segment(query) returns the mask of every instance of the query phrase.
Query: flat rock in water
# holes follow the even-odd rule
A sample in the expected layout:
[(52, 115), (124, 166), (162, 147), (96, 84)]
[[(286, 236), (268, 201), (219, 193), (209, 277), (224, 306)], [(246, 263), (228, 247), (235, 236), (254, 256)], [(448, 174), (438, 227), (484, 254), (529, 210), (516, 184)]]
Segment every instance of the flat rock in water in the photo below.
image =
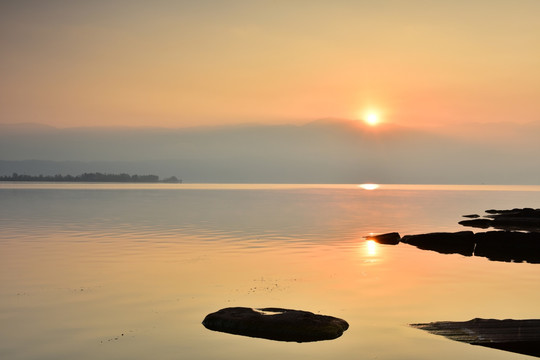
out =
[(473, 218), (478, 218), (481, 216), (477, 214), (469, 214), (467, 215), (463, 215), (463, 217), (468, 218), (475, 219)]
[(513, 320), (481, 319), (477, 318), (469, 321), (461, 322), (454, 322), (446, 321), (418, 324), (411, 324), (413, 327), (427, 331), (434, 334), (444, 336), (452, 340), (518, 353), (540, 357), (540, 320), (535, 319), (519, 320)]
[(303, 342), (308, 342), (334, 339), (340, 337), (349, 326), (346, 321), (335, 317), (315, 314), (305, 311), (276, 308), (266, 308), (256, 309), (244, 307), (232, 307), (219, 310), (206, 316), (202, 323), (207, 329), (233, 334), (280, 341)]
[(460, 225), (478, 228), (486, 229), (492, 226), (493, 226), (493, 220), (489, 219), (473, 219), (469, 220), (463, 220), (459, 222)]

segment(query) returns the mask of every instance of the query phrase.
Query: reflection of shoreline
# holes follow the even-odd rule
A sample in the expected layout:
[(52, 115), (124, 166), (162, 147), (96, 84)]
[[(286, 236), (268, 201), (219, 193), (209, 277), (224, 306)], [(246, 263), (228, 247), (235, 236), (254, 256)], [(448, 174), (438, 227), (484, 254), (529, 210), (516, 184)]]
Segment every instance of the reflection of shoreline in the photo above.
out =
[(417, 324), (411, 324), (412, 327), (424, 330), (436, 335), (443, 336), (451, 340), (463, 342), (474, 345), (478, 345), (532, 356), (540, 357), (540, 320), (535, 319), (519, 320), (514, 320), (478, 319), (478, 318), (463, 322), (453, 322), (447, 321)]

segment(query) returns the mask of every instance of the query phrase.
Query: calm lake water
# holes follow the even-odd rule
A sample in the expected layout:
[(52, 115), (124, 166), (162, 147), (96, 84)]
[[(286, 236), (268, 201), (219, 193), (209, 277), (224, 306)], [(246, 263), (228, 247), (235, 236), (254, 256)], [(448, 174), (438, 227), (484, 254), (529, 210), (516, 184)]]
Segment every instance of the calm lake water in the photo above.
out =
[[(401, 186), (388, 184), (370, 192), (354, 185), (248, 185), (20, 184), (0, 183), (0, 359), (414, 359), (513, 359), (531, 357), (455, 342), (407, 326), (411, 323), (439, 321), (465, 321), (476, 317), (489, 318), (540, 319), (540, 264), (494, 262), (481, 258), (424, 251), (404, 243), (394, 246), (369, 243), (362, 237), (374, 233), (397, 231), (403, 234), (464, 230), (457, 224), (463, 214), (480, 213), (489, 208), (540, 207), (540, 187)], [(339, 317), (348, 321), (351, 328), (336, 340), (311, 343), (286, 343), (209, 331), (200, 324), (206, 314), (231, 306), (294, 308)]]

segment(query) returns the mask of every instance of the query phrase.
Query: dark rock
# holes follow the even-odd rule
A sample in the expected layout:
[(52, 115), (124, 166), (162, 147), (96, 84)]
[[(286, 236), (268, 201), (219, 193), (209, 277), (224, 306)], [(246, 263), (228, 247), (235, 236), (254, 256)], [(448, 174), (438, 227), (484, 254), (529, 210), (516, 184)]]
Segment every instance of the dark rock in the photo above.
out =
[(501, 210), (492, 209), (484, 211), (489, 214), (500, 214), (508, 211), (512, 211), (510, 210)]
[(503, 230), (539, 231), (540, 231), (540, 209), (524, 208), (520, 209), (516, 208), (509, 210), (498, 210), (492, 209), (486, 211), (488, 219), (478, 219), (462, 221), (458, 223), (465, 226), (470, 226), (480, 228), (485, 228), (492, 227)]
[(494, 228), (505, 230), (511, 230), (534, 231), (540, 231), (540, 218), (534, 217), (527, 217), (505, 216), (499, 216), (494, 218), (492, 223)]
[(540, 215), (540, 209), (526, 208), (513, 208), (515, 209), (499, 210), (492, 209), (490, 210), (486, 210), (485, 212), (492, 215), (518, 216), (536, 216)]
[(456, 253), (467, 256), (471, 255), (485, 257), (494, 261), (517, 262), (540, 263), (540, 233), (536, 232), (494, 231), (474, 233), (467, 231), (466, 232), (446, 233), (431, 233), (415, 235), (406, 235), (400, 240), (424, 250), (430, 250), (445, 254), (451, 254)]
[(473, 219), (471, 220), (464, 220), (459, 222), (460, 225), (486, 229), (492, 226), (493, 224), (493, 220), (487, 219)]
[(431, 233), (415, 235), (407, 235), (401, 238), (401, 242), (407, 243), (425, 250), (431, 250), (446, 254), (458, 253), (467, 256), (481, 256), (496, 261), (540, 263), (540, 209), (526, 208), (516, 208), (509, 210), (485, 210), (489, 215), (484, 218), (476, 218), (478, 215), (463, 215), (472, 219), (459, 221), (459, 224), (479, 228), (487, 228), (492, 227), (506, 231), (492, 231), (476, 233), (465, 231), (453, 233)]
[(463, 217), (474, 219), (474, 218), (478, 218), (481, 216), (477, 214), (470, 214), (468, 215), (463, 215)]
[(533, 356), (540, 357), (540, 320), (535, 319), (519, 320), (474, 319), (466, 322), (451, 322), (447, 321), (418, 324), (411, 324), (413, 327), (427, 331), (434, 334), (444, 336), (452, 340), (468, 343), (474, 345), (478, 345)]
[(308, 342), (334, 339), (340, 337), (349, 326), (345, 320), (329, 316), (314, 314), (310, 312), (277, 308), (267, 308), (257, 309), (242, 307), (233, 307), (219, 310), (206, 316), (202, 324), (208, 329), (233, 334), (282, 341)]
[(471, 231), (464, 231), (460, 232), (452, 233), (445, 232), (421, 234), (417, 235), (407, 235), (402, 238), (401, 241), (415, 246), (421, 249), (435, 251), (446, 254), (452, 254), (457, 253), (466, 256), (472, 256), (475, 245), (474, 238), (474, 233)]
[(372, 235), (365, 237), (369, 240), (372, 240), (380, 244), (395, 245), (399, 244), (401, 238), (400, 234), (396, 232), (391, 232), (393, 233), (388, 233), (377, 235)]
[(529, 233), (521, 232), (499, 231), (491, 231), (489, 232), (479, 233), (475, 234), (476, 245), (474, 253), (475, 256), (482, 256), (494, 261), (519, 262), (540, 263), (540, 233), (533, 232)]

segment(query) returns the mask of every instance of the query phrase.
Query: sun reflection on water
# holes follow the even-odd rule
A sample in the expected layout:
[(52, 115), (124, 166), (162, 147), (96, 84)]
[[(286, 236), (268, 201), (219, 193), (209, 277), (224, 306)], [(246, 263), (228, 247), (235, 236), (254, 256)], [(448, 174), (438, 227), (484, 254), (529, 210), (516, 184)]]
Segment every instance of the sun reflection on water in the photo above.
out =
[(378, 251), (377, 243), (373, 240), (367, 240), (366, 243), (366, 249), (367, 255), (372, 256), (373, 256), (377, 255), (377, 249)]
[(374, 190), (380, 187), (379, 186), (378, 184), (377, 184), (368, 183), (364, 184), (361, 184), (357, 186), (365, 190)]

